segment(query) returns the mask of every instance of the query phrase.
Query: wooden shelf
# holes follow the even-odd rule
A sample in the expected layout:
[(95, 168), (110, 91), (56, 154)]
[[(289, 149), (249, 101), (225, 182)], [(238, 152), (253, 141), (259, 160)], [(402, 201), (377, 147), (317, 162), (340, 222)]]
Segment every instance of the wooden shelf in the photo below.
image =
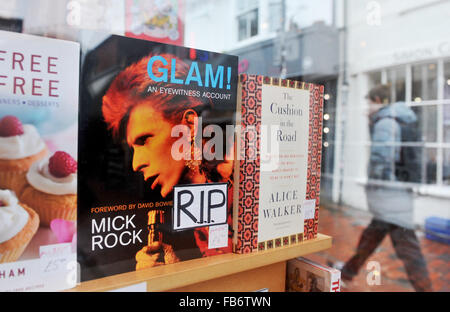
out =
[(283, 247), (261, 252), (257, 252), (249, 254), (228, 254), (197, 259), (186, 261), (164, 266), (160, 266), (142, 270), (125, 273), (85, 282), (82, 283), (70, 291), (106, 291), (128, 286), (139, 283), (147, 282), (147, 291), (167, 291), (209, 281), (223, 278), (235, 274), (249, 271), (289, 260), (298, 257), (313, 253), (330, 248), (332, 243), (332, 237), (320, 234), (319, 233), (316, 239), (307, 241), (291, 246)]

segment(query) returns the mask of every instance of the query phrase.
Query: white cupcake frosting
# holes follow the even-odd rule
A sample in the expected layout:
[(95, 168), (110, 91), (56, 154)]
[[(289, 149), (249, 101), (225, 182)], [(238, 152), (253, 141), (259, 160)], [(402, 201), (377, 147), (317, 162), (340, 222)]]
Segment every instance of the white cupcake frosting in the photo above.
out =
[(8, 137), (0, 137), (0, 159), (9, 159), (7, 160), (20, 159), (25, 158), (37, 154), (45, 148), (45, 144), (34, 125), (27, 124), (23, 125), (23, 126), (24, 134)]
[(27, 173), (26, 177), (30, 185), (31, 185), (36, 189), (42, 192), (49, 194), (58, 195), (62, 195), (77, 194), (77, 173), (70, 174), (69, 176), (62, 178), (58, 178), (53, 176), (49, 171), (49, 157), (44, 158), (44, 159), (34, 162)]
[(0, 207), (0, 243), (2, 243), (9, 240), (15, 236), (24, 228), (28, 221), (29, 215), (27, 211), (22, 207), (18, 204), (18, 200), (14, 193), (8, 190), (0, 190), (0, 201), (5, 205)]

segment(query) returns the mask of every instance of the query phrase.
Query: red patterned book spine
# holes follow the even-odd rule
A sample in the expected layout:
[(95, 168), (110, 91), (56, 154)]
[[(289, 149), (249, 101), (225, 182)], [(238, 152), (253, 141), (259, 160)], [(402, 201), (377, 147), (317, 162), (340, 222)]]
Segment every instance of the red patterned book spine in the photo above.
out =
[[(235, 227), (234, 246), (234, 251), (238, 253), (248, 253), (258, 249), (258, 231), (259, 197), (260, 157), (258, 149), (260, 145), (261, 110), (262, 82), (263, 76), (249, 76), (244, 74), (240, 76), (240, 82), (238, 88), (238, 97), (241, 96), (241, 101), (238, 100), (237, 125), (241, 127), (237, 132), (237, 152), (240, 153), (236, 162), (235, 174), (240, 184), (236, 184), (234, 198), (237, 202), (238, 210), (233, 215), (235, 219), (233, 223)], [(255, 126), (252, 130), (244, 132), (248, 126)]]
[(305, 219), (304, 230), (304, 239), (307, 240), (317, 237), (319, 215), (320, 193), (321, 162), (322, 158), (322, 143), (323, 109), (323, 102), (324, 88), (322, 85), (308, 84), (304, 84), (304, 88), (310, 90), (309, 131), (308, 156), (307, 182), (306, 199), (309, 200), (315, 200), (315, 208), (314, 219)]

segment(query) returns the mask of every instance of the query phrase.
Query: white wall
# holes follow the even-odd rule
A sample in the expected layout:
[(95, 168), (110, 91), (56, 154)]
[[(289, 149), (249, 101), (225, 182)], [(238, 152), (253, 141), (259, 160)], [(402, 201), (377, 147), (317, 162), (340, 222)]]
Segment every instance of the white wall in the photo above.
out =
[(236, 35), (235, 24), (233, 21), (233, 15), (234, 1), (220, 0), (212, 0), (208, 1), (198, 0), (187, 0), (186, 4), (185, 23), (185, 46), (216, 52), (222, 52), (230, 49), (233, 45), (233, 41)]
[[(363, 0), (349, 0), (349, 45), (350, 72), (355, 73), (388, 66), (442, 56), (450, 56), (450, 2), (446, 2), (431, 0), (406, 0), (399, 1), (381, 0), (377, 1)], [(377, 10), (370, 6), (371, 3), (380, 3), (380, 18), (376, 18)], [(434, 50), (429, 53), (415, 53), (417, 49), (422, 50), (427, 48)], [(442, 47), (447, 42), (449, 47)], [(439, 3), (431, 6), (426, 6), (434, 3)]]
[(23, 8), (25, 4), (21, 1), (15, 0), (3, 0), (1, 1), (0, 10), (0, 17), (5, 18), (23, 18)]

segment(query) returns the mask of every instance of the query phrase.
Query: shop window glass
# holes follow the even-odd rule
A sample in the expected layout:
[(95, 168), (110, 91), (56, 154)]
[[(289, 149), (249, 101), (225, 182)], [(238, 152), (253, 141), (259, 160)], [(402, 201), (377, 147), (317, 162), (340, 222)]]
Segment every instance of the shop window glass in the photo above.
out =
[(247, 38), (247, 22), (244, 18), (240, 17), (238, 17), (238, 38), (239, 40), (243, 40), (243, 39)]
[(413, 66), (412, 71), (412, 101), (418, 102), (437, 99), (437, 63), (427, 63)]
[(381, 72), (377, 71), (378, 72), (372, 72), (368, 74), (369, 79), (369, 83), (370, 87), (373, 87), (377, 85), (380, 85), (382, 81), (382, 76)]
[(417, 128), (419, 132), (417, 136), (417, 140), (415, 141), (422, 142), (437, 142), (437, 118), (438, 114), (436, 105), (427, 105), (425, 106), (412, 106), (412, 110), (416, 113), (417, 119)]
[(435, 148), (426, 148), (423, 156), (424, 158), (422, 164), (422, 183), (431, 184), (436, 184), (437, 178), (437, 149)]
[(238, 17), (238, 40), (240, 41), (257, 35), (258, 33), (258, 8), (243, 14)]
[[(436, 184), (437, 178), (437, 148), (427, 148), (416, 146), (412, 144), (402, 144), (400, 155), (400, 159), (391, 165), (395, 168), (395, 177), (397, 181), (411, 183), (432, 184)], [(387, 177), (383, 180), (389, 180)], [(408, 157), (408, 160), (403, 158)]]
[(405, 67), (403, 66), (401, 67), (400, 67), (389, 70), (388, 75), (388, 83), (390, 84), (391, 88), (391, 99), (393, 103), (401, 101), (405, 101), (405, 86), (406, 74)]
[(282, 24), (282, 7), (280, 1), (269, 2), (269, 12), (270, 10), (269, 19), (269, 31), (271, 32), (275, 32), (281, 30)]
[[(97, 0), (2, 0), (0, 7), (0, 29), (10, 30), (67, 40), (80, 41), (83, 53), (102, 42), (111, 33), (128, 36), (132, 30), (152, 32), (152, 40), (160, 40), (150, 20), (167, 32), (175, 22), (182, 24), (180, 45), (238, 55), (240, 72), (278, 77), (282, 71), (281, 54), (286, 58), (286, 78), (324, 85), (322, 171), (321, 182), (321, 216), (319, 220), (319, 231), (336, 238), (338, 247), (349, 245), (348, 238), (357, 236), (365, 219), (357, 220), (367, 209), (364, 187), (373, 181), (387, 187), (400, 188), (409, 183), (415, 183), (414, 204), (415, 218), (430, 217), (437, 212), (445, 216), (450, 186), (450, 51), (445, 31), (450, 25), (444, 13), (449, 11), (450, 1), (422, 1), (428, 3), (420, 5), (413, 1), (256, 0), (119, 0), (115, 1)], [(396, 180), (373, 178), (365, 172), (373, 144), (368, 133), (368, 119), (362, 99), (371, 88), (382, 83), (390, 84), (391, 102), (405, 101), (417, 116), (416, 135), (406, 142), (384, 142), (380, 145), (390, 151), (403, 150), (409, 158), (409, 167), (399, 159), (389, 164), (395, 173)], [(434, 290), (445, 291), (445, 286), (440, 286), (445, 278), (439, 265), (430, 260), (438, 258), (429, 242), (422, 234), (420, 240), (430, 273), (433, 278)], [(406, 279), (405, 272), (393, 289), (389, 285), (392, 280), (384, 278), (390, 269), (383, 264), (381, 272), (382, 285), (375, 287), (363, 283), (352, 289), (365, 291), (397, 289)], [(355, 219), (339, 223), (332, 229), (322, 216), (329, 214), (335, 223), (338, 215), (336, 207)], [(323, 259), (346, 261), (352, 255), (335, 246), (333, 252), (325, 253)], [(107, 63), (99, 66), (106, 80), (115, 72), (106, 72)], [(161, 14), (153, 14), (150, 5), (161, 5)], [(415, 223), (415, 229), (424, 228), (424, 218)], [(381, 202), (388, 209), (392, 208), (386, 198), (381, 197)], [(391, 250), (383, 261), (391, 261), (395, 251)], [(432, 199), (437, 189), (441, 192), (439, 200)], [(88, 31), (104, 31), (104, 38)], [(282, 18), (285, 17), (286, 34), (282, 32)], [(133, 24), (127, 20), (135, 15), (139, 17)], [(114, 55), (116, 51), (112, 48), (106, 52)], [(423, 189), (434, 191), (423, 195)], [(365, 279), (363, 271), (357, 280)], [(351, 287), (358, 283), (346, 282)], [(384, 250), (386, 245), (374, 250)]]
[[(443, 141), (446, 143), (450, 143), (450, 102), (448, 101), (443, 103)], [(450, 100), (450, 61), (448, 61), (444, 63), (444, 93), (443, 91), (444, 100)], [(450, 160), (446, 160), (449, 161), (446, 163), (450, 164)]]
[(422, 183), (425, 179), (423, 178), (426, 167), (422, 166), (425, 163), (424, 148), (411, 144), (406, 143), (401, 145), (400, 152), (400, 157), (394, 165), (395, 167), (395, 176), (398, 181), (412, 183)]
[(249, 17), (250, 21), (250, 37), (256, 36), (258, 33), (258, 10), (255, 10), (251, 12), (250, 13)]
[(443, 139), (445, 143), (450, 143), (450, 104), (446, 104), (448, 105), (443, 105), (443, 123), (444, 127), (443, 134)]
[(450, 99), (450, 61), (448, 61), (444, 63), (444, 99)]
[(443, 179), (443, 184), (450, 185), (450, 148), (445, 148), (444, 151), (443, 156), (444, 154), (443, 165), (443, 174), (442, 181)]

